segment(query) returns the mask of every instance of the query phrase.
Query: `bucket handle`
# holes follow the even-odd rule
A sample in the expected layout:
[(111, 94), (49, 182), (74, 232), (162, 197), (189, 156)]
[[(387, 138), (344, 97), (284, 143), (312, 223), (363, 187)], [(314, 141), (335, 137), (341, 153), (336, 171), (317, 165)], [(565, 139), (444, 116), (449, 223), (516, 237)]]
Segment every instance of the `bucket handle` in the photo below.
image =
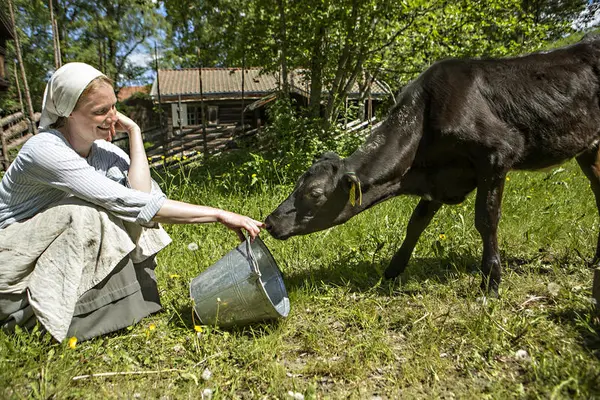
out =
[(246, 241), (245, 239), (247, 252), (251, 262), (251, 268), (253, 272), (258, 276), (256, 277), (261, 277), (261, 273), (259, 268), (258, 267), (258, 263), (254, 254), (251, 247), (250, 238), (246, 236)]

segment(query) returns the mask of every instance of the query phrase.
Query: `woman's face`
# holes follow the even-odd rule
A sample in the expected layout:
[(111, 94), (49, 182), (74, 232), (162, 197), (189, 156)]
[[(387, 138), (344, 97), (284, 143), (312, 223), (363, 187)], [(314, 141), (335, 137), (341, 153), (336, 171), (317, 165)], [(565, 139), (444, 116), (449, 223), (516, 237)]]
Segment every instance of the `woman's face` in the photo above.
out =
[(112, 87), (107, 84), (102, 82), (98, 87), (90, 91), (85, 97), (81, 98), (76, 108), (70, 115), (68, 128), (70, 135), (75, 135), (87, 141), (92, 142), (99, 139), (110, 139), (110, 133), (118, 119), (116, 112), (115, 105), (117, 100)]

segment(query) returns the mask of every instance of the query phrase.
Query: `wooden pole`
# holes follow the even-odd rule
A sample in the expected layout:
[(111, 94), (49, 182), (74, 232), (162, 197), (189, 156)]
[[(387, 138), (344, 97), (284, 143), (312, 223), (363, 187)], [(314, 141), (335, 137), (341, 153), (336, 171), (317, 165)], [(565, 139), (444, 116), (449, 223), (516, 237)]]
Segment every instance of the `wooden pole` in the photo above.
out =
[(178, 97), (178, 116), (179, 122), (178, 120), (179, 130), (178, 135), (180, 139), (181, 151), (183, 157), (183, 128), (182, 121), (183, 117), (182, 114), (183, 110), (182, 109), (181, 98), (181, 94), (179, 94)]
[(245, 126), (244, 113), (245, 81), (245, 49), (243, 49), (242, 62), (242, 71), (241, 92), (241, 101), (242, 103), (241, 118), (242, 134), (245, 133)]
[(22, 58), (20, 45), (14, 12), (13, 4), (12, 0), (8, 0), (11, 22), (13, 26), (13, 34), (15, 42), (15, 50), (18, 62), (19, 63), (23, 81), (25, 93), (25, 97), (27, 104), (27, 111), (31, 127), (31, 131), (35, 134), (37, 134), (37, 128), (33, 120), (34, 112), (30, 95), (25, 69)]
[(3, 161), (3, 165), (4, 171), (7, 171), (10, 165), (9, 153), (8, 150), (7, 141), (4, 134), (3, 129), (3, 128), (0, 124), (0, 135), (2, 150)]
[(199, 72), (199, 87), (200, 91), (201, 109), (202, 134), (203, 140), (203, 146), (204, 158), (207, 159), (209, 154), (208, 153), (207, 137), (206, 128), (205, 110), (203, 94), (202, 66), (200, 55), (200, 49), (198, 48)]
[(23, 102), (23, 98), (21, 90), (18, 76), (17, 67), (16, 61), (14, 61), (14, 71), (15, 83), (16, 85), (19, 98), (20, 105), (20, 109), (23, 114), (25, 114), (24, 104)]
[(156, 42), (155, 42), (154, 46), (155, 56), (155, 66), (157, 87), (158, 105), (158, 109), (159, 123), (161, 130), (163, 125), (162, 122), (162, 109), (161, 94), (160, 90), (159, 69), (158, 58)]
[(600, 267), (598, 267), (594, 269), (594, 275), (593, 279), (592, 296), (594, 300), (595, 298), (596, 304), (596, 309), (599, 313), (600, 311)]
[(62, 65), (59, 34), (58, 32), (58, 28), (56, 20), (54, 16), (53, 4), (53, 0), (49, 0), (49, 5), (51, 21), (53, 38), (54, 55), (55, 63), (55, 68), (57, 69), (61, 67)]

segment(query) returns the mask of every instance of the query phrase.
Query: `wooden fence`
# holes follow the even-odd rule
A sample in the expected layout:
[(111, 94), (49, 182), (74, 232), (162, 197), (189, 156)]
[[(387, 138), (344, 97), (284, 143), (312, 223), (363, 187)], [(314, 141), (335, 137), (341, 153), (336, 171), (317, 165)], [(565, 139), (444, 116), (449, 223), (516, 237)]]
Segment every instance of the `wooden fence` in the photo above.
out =
[[(177, 129), (172, 134), (169, 128), (156, 126), (146, 129), (142, 133), (148, 159), (151, 166), (159, 169), (174, 166), (180, 166), (213, 155), (236, 148), (236, 140), (243, 139), (256, 134), (257, 130), (243, 129), (235, 124), (226, 124), (206, 128), (204, 133), (201, 126), (183, 126), (181, 130)], [(2, 152), (0, 160), (5, 171), (10, 164), (10, 150), (26, 142), (32, 135), (28, 120), (24, 118), (23, 113), (17, 113), (0, 120), (0, 135), (2, 139)], [(345, 133), (364, 137), (380, 124), (373, 119), (369, 121), (353, 121), (347, 124)], [(128, 148), (128, 138), (127, 134), (121, 134), (112, 141), (123, 148)], [(35, 122), (39, 121), (40, 113), (35, 113)], [(206, 146), (204, 139), (206, 135)]]
[(33, 134), (33, 126), (31, 126), (39, 121), (41, 114), (36, 112), (34, 115), (34, 121), (30, 122), (21, 111), (1, 119), (0, 120), (0, 135), (2, 150), (0, 157), (0, 163), (5, 171), (7, 170), (11, 162), (11, 150), (25, 143)]
[[(184, 164), (199, 160), (203, 157), (217, 154), (235, 146), (235, 139), (242, 136), (242, 128), (234, 124), (206, 127), (206, 147), (204, 143), (204, 134), (202, 126), (183, 126), (181, 130), (177, 129), (174, 134), (170, 134), (168, 128), (152, 127), (142, 132), (147, 156), (151, 166), (158, 168)], [(127, 146), (127, 136), (123, 135), (114, 139), (113, 142), (123, 147)], [(243, 133), (244, 136), (251, 134), (256, 130)]]

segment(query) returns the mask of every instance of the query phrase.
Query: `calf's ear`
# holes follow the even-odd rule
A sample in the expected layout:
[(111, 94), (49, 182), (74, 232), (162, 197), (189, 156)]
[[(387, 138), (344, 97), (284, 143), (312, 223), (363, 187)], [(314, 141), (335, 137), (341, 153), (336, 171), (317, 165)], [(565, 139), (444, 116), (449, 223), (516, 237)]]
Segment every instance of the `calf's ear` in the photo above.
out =
[(324, 153), (318, 158), (315, 157), (314, 162), (320, 161), (331, 160), (340, 160), (340, 156), (333, 152), (327, 152), (325, 153)]

